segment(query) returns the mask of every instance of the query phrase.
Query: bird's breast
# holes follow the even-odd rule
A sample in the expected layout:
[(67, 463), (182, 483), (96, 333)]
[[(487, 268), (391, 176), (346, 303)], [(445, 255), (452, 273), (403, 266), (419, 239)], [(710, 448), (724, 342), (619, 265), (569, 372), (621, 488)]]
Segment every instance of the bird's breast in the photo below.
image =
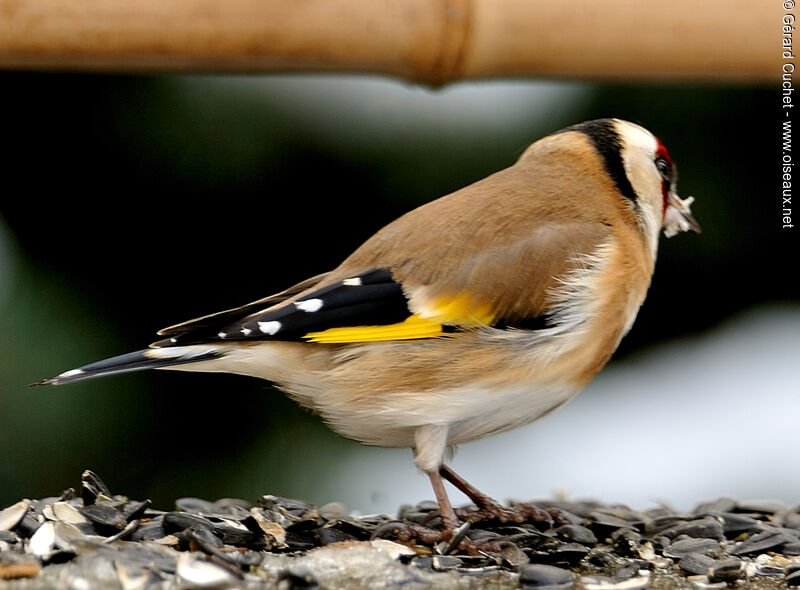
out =
[(553, 307), (550, 316), (552, 326), (534, 335), (531, 339), (533, 346), (532, 358), (541, 371), (565, 377), (568, 382), (582, 388), (603, 368), (615, 351), (621, 339), (631, 328), (649, 286), (654, 262), (639, 249), (633, 248), (626, 241), (612, 240), (600, 246), (592, 253), (583, 257), (579, 265), (560, 280), (560, 285), (552, 294)]

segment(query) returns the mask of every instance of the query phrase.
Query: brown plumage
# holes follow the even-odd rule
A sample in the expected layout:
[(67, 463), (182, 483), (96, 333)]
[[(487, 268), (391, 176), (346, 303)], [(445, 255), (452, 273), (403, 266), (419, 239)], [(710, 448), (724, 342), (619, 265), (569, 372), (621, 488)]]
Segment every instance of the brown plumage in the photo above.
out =
[(318, 412), (332, 428), (343, 435), (372, 445), (413, 447), (418, 466), (429, 475), (442, 510), (445, 537), (451, 534), (457, 521), (440, 480), (447, 478), (485, 507), (498, 507), (442, 465), (449, 447), (530, 423), (568, 402), (602, 369), (631, 325), (648, 289), (656, 258), (659, 232), (700, 231), (685, 202), (675, 194), (673, 165), (661, 143), (645, 129), (615, 118), (586, 122), (532, 143), (513, 166), (407, 213), (377, 232), (335, 269), (251, 304), (173, 326), (159, 332), (166, 338), (149, 349), (95, 363), (40, 382), (57, 384), (105, 374), (150, 368), (240, 373), (272, 380), (298, 402)]

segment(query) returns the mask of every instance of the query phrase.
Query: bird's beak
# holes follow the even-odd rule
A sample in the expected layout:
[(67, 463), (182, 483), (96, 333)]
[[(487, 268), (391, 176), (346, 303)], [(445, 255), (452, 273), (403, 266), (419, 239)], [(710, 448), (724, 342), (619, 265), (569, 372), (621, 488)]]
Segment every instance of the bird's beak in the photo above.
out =
[(669, 192), (667, 207), (665, 213), (663, 226), (665, 235), (670, 238), (680, 232), (690, 231), (698, 234), (702, 232), (698, 223), (691, 214), (690, 207), (694, 200), (692, 196), (682, 199), (673, 191)]

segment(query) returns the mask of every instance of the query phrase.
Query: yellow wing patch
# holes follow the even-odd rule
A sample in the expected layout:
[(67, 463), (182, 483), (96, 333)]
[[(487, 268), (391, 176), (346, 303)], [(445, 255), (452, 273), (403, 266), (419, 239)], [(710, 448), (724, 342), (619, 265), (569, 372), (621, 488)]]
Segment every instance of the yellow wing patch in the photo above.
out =
[(338, 327), (318, 332), (310, 332), (303, 337), (310, 342), (319, 343), (351, 343), (432, 338), (441, 335), (443, 331), (442, 324), (436, 321), (423, 318), (417, 315), (412, 315), (402, 322), (386, 325)]
[(476, 303), (472, 295), (460, 295), (453, 297), (440, 297), (418, 314), (413, 314), (401, 322), (385, 325), (349, 326), (332, 328), (322, 331), (306, 333), (304, 337), (307, 341), (315, 343), (352, 343), (435, 338), (443, 334), (443, 325), (449, 325), (465, 327), (473, 327), (493, 324), (494, 316), (488, 305)]
[(443, 324), (470, 327), (485, 325), (491, 325), (495, 320), (494, 314), (488, 304), (477, 302), (471, 294), (462, 294), (457, 296), (447, 297), (439, 297), (429, 303), (420, 314), (424, 318), (438, 321)]

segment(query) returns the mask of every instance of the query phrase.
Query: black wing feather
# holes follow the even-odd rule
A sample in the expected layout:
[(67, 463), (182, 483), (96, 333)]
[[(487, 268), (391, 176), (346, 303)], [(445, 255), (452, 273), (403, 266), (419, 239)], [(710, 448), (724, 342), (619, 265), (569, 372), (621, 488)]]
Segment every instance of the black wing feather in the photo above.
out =
[[(387, 325), (403, 321), (411, 315), (407, 300), (400, 284), (393, 280), (391, 272), (387, 269), (372, 269), (368, 271), (311, 291), (292, 303), (279, 305), (290, 296), (277, 300), (270, 298), (173, 327), (160, 333), (164, 335), (172, 335), (170, 339), (155, 343), (154, 346), (169, 346), (218, 341), (291, 340), (302, 341), (304, 336), (310, 332), (317, 332), (336, 327), (367, 325)], [(293, 295), (303, 291), (293, 288), (284, 292)]]

